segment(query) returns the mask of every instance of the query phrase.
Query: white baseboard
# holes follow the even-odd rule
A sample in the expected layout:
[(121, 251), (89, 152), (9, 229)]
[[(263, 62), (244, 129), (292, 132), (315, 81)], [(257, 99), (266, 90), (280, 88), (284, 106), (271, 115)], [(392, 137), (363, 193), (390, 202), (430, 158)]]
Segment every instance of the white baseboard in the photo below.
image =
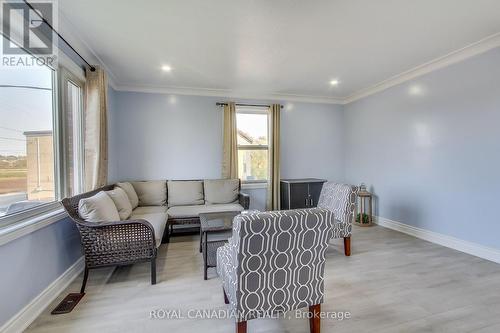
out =
[(28, 304), (15, 315), (0, 328), (0, 332), (11, 333), (23, 332), (42, 312), (51, 302), (65, 290), (68, 286), (84, 269), (84, 257), (81, 257), (61, 275)]
[(427, 230), (412, 226), (399, 222), (380, 217), (376, 217), (374, 222), (379, 225), (400, 232), (440, 245), (453, 249), (497, 263), (500, 263), (500, 250), (483, 246), (478, 244), (466, 241), (446, 235)]

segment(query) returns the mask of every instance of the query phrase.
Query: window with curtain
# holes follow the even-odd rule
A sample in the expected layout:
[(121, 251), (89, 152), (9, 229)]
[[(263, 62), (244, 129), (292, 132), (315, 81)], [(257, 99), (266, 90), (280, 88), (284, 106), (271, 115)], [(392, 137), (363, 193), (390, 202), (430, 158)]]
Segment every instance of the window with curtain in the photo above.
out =
[[(82, 129), (82, 104), (83, 82), (76, 79), (67, 71), (63, 76), (59, 74), (66, 71), (45, 66), (22, 66), (8, 67), (0, 65), (0, 228), (40, 214), (58, 207), (57, 200), (80, 191), (82, 182), (82, 162), (83, 143), (81, 139)], [(4, 36), (2, 42), (7, 42)]]
[(237, 140), (238, 158), (238, 177), (245, 183), (266, 183), (269, 178), (269, 110), (267, 107), (256, 107), (236, 106), (236, 113)]

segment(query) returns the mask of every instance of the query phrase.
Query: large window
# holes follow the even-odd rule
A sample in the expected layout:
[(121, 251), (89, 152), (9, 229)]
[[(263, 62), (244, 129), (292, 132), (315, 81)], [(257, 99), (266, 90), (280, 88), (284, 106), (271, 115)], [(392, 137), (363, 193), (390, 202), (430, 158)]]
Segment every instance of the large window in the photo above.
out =
[(54, 71), (46, 67), (29, 67), (20, 66), (13, 68), (0, 68), (0, 216), (12, 214), (56, 200), (54, 145)]
[(238, 173), (239, 177), (243, 182), (252, 183), (266, 182), (269, 178), (269, 139), (269, 123), (268, 108), (243, 107), (237, 107), (237, 133), (238, 155)]
[(65, 196), (77, 193), (82, 190), (83, 178), (82, 99), (83, 83), (64, 69), (58, 70), (43, 66), (19, 66), (9, 67), (0, 65), (0, 227), (19, 221), (53, 208), (56, 201)]

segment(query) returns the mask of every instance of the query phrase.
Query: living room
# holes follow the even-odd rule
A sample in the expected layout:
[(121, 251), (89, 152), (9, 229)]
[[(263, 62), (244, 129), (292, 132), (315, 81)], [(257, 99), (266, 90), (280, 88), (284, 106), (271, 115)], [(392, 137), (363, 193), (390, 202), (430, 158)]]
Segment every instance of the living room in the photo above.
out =
[(500, 3), (491, 0), (389, 1), (150, 1), (73, 0), (17, 1), (1, 0), (2, 58), (0, 69), (0, 229), (0, 332), (126, 331), (231, 332), (499, 332), (500, 323), (500, 229), (495, 208), (500, 189), (500, 138), (497, 129), (500, 117)]

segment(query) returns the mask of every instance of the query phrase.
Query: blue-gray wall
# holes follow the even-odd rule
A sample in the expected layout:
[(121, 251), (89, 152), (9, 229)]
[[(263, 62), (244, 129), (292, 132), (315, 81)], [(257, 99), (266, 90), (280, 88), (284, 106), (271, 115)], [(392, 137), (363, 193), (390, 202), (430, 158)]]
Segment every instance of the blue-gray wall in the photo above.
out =
[(0, 275), (0, 327), (36, 297), (82, 256), (79, 233), (72, 222), (67, 218), (0, 246), (0, 266), (2, 267)]
[(314, 177), (337, 181), (342, 181), (344, 177), (344, 167), (342, 158), (344, 154), (344, 115), (342, 106), (338, 105), (298, 103), (284, 103), (285, 107), (281, 114), (281, 135), (280, 139), (281, 145), (281, 178), (293, 178)]
[(500, 216), (496, 209), (500, 196), (500, 49), (496, 49), (450, 66), (345, 106), (345, 128), (346, 138), (345, 173), (347, 181), (356, 184), (364, 182), (371, 186), (377, 197), (377, 215), (386, 218), (472, 242), (500, 249)]
[[(216, 104), (221, 98), (209, 97), (114, 91), (110, 88), (110, 115), (109, 138), (110, 162), (109, 181), (144, 179), (178, 179), (217, 178), (221, 177), (223, 111)], [(342, 105), (281, 102), (284, 106), (281, 117), (281, 172), (283, 177), (320, 177), (328, 179), (341, 180), (343, 176), (343, 163), (341, 157), (343, 153), (343, 118)], [(265, 210), (266, 189), (244, 190), (251, 195), (251, 208)], [(270, 101), (237, 100), (241, 102), (262, 104)]]
[(114, 152), (117, 162), (109, 175), (112, 180), (213, 178), (219, 177), (222, 154), (222, 116), (221, 109), (215, 105), (218, 99), (209, 97), (187, 96), (175, 96), (159, 94), (132, 92), (114, 92), (114, 102), (115, 108), (110, 108), (110, 117), (112, 121), (110, 129), (110, 151)]

